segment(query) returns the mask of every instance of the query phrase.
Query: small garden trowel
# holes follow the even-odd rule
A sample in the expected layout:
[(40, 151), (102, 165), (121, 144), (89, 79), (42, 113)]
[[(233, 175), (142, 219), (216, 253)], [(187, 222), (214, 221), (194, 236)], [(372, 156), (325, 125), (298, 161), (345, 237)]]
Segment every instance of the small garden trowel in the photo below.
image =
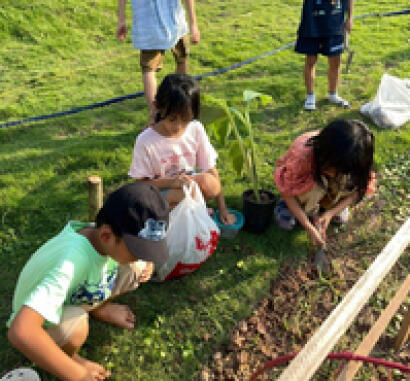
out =
[(327, 250), (326, 246), (322, 246), (322, 247), (318, 249), (315, 255), (314, 261), (313, 264), (314, 268), (318, 271), (316, 272), (324, 274), (330, 272), (330, 265), (328, 260), (326, 257), (326, 250)]

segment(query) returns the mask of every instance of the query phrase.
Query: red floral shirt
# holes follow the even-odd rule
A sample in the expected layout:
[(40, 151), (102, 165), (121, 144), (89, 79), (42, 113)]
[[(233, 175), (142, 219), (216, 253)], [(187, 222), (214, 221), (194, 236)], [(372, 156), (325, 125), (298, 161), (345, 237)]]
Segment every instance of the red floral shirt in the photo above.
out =
[[(281, 194), (288, 196), (298, 196), (308, 192), (317, 184), (314, 177), (314, 155), (312, 146), (305, 146), (308, 140), (319, 133), (319, 131), (312, 131), (304, 134), (298, 137), (291, 145), (286, 153), (276, 161), (276, 169), (274, 172), (274, 181)], [(367, 189), (366, 194), (370, 194), (374, 192), (375, 188), (375, 177), (373, 171)]]

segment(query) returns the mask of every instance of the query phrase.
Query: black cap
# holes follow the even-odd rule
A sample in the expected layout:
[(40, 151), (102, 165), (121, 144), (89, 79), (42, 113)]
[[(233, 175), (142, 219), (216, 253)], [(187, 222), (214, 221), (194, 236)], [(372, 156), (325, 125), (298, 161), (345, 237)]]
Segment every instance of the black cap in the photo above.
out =
[(168, 248), (166, 242), (166, 236), (169, 218), (169, 204), (158, 189), (148, 184), (140, 182), (123, 186), (109, 195), (100, 212), (106, 217), (107, 221), (112, 221), (120, 230), (125, 243), (128, 249), (137, 259), (147, 261), (153, 262), (157, 268), (163, 265), (169, 258)]

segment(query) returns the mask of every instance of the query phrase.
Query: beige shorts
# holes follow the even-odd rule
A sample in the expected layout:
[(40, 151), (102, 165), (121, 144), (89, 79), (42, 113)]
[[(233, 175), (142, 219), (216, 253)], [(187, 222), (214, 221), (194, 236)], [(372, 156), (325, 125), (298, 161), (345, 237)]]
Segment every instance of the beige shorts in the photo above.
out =
[[(142, 69), (142, 72), (148, 72), (152, 71), (156, 72), (161, 70), (163, 66), (163, 57), (165, 53), (165, 50), (141, 50), (140, 55), (140, 65)], [(184, 63), (189, 55), (189, 39), (188, 35), (184, 35), (171, 50), (174, 56), (176, 64)]]
[[(100, 306), (103, 302), (90, 306), (86, 305), (82, 306), (64, 306), (63, 309), (60, 324), (51, 326), (46, 326), (44, 328), (55, 342), (61, 347), (65, 345), (76, 329), (84, 323), (88, 324), (88, 312)], [(126, 265), (120, 265), (116, 282), (110, 298), (113, 298), (127, 292), (135, 290), (139, 285), (139, 280), (143, 270), (145, 269), (145, 262), (141, 261), (137, 261)]]

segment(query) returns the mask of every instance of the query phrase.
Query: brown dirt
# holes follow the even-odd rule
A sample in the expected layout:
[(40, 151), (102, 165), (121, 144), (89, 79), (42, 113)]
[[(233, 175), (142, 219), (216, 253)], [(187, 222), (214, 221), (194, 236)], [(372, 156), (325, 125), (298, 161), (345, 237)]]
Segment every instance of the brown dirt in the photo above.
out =
[[(321, 280), (312, 268), (311, 261), (297, 266), (287, 263), (283, 265), (277, 277), (271, 281), (270, 293), (257, 306), (252, 316), (238, 324), (232, 333), (229, 344), (215, 353), (207, 366), (203, 367), (198, 378), (202, 381), (211, 381), (215, 380), (232, 381), (248, 380), (253, 373), (271, 359), (297, 351), (303, 346), (366, 269), (387, 242), (387, 240), (372, 240), (371, 244), (360, 238), (360, 231), (383, 231), (384, 227), (380, 212), (383, 208), (384, 202), (374, 198), (367, 201), (369, 207), (357, 209), (346, 231), (331, 234), (328, 239), (328, 255), (332, 264), (332, 274)], [(409, 271), (402, 265), (397, 263), (383, 283), (388, 285), (378, 290), (371, 303), (366, 304), (347, 333), (341, 339), (332, 352), (348, 350), (353, 352), (387, 304), (386, 295), (391, 298)], [(396, 331), (382, 335), (371, 355), (405, 364), (410, 364), (410, 353), (408, 345), (396, 354), (392, 349), (395, 335), (399, 324), (393, 320)], [(406, 380), (402, 374), (390, 374), (387, 370), (365, 364), (359, 374), (359, 380)], [(326, 360), (314, 377), (315, 380), (332, 380), (341, 363)], [(274, 380), (286, 366), (282, 365), (277, 370), (264, 372), (257, 380)], [(403, 304), (399, 313), (403, 314), (405, 306)]]

